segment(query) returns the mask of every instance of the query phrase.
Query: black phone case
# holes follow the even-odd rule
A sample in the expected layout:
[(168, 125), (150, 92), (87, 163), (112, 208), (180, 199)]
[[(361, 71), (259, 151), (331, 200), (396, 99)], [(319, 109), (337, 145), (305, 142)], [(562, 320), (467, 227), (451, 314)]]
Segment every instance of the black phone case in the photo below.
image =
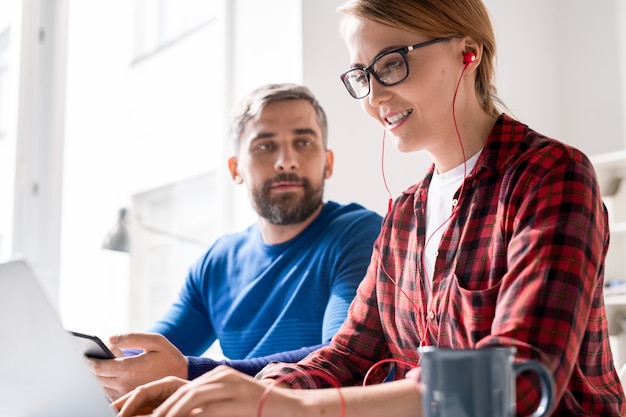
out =
[(72, 335), (76, 337), (76, 339), (79, 343), (82, 348), (84, 355), (90, 358), (103, 359), (112, 359), (116, 357), (103, 342), (96, 336), (84, 334), (76, 332), (71, 332)]

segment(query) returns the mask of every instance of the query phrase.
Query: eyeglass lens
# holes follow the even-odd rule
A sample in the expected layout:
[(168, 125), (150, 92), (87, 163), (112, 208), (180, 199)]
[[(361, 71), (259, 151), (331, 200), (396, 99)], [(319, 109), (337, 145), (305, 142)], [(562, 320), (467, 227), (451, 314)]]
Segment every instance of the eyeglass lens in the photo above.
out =
[(361, 98), (367, 96), (370, 91), (370, 83), (369, 74), (373, 75), (382, 85), (389, 86), (396, 84), (404, 80), (408, 74), (406, 59), (402, 52), (394, 51), (380, 56), (366, 69), (356, 68), (349, 71), (342, 77), (344, 83), (351, 95), (356, 98)]

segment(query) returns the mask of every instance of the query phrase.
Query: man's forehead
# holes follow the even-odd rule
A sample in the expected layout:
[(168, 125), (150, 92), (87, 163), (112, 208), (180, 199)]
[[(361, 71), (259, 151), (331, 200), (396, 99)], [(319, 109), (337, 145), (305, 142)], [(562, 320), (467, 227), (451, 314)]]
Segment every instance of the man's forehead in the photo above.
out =
[(270, 138), (275, 136), (287, 134), (291, 136), (305, 136), (321, 137), (321, 130), (318, 121), (314, 112), (309, 113), (301, 112), (275, 112), (271, 114), (260, 114), (247, 122), (243, 131), (243, 136), (258, 138)]
[[(293, 137), (310, 136), (316, 138), (322, 138), (318, 129), (311, 127), (299, 127), (288, 130), (289, 135)], [(251, 140), (266, 139), (270, 139), (274, 137), (278, 136), (279, 132), (275, 130), (262, 130), (251, 136)]]

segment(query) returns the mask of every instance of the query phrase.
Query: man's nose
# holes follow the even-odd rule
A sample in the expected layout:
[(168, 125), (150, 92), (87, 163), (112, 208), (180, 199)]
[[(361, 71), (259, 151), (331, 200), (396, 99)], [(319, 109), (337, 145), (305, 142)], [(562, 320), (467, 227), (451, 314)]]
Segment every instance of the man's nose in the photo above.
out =
[(275, 169), (278, 171), (290, 171), (298, 169), (298, 164), (295, 152), (289, 149), (286, 149), (280, 152), (275, 165)]

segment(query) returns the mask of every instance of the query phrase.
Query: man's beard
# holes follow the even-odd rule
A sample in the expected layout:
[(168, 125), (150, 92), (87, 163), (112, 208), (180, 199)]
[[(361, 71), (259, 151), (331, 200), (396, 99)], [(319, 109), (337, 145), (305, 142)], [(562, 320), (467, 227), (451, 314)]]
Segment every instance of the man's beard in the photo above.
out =
[[(252, 205), (258, 215), (265, 219), (272, 224), (281, 225), (287, 225), (300, 223), (304, 221), (314, 213), (322, 203), (324, 182), (317, 188), (313, 188), (310, 182), (305, 178), (301, 178), (294, 174), (282, 174), (271, 180), (265, 182), (261, 188), (252, 191)], [(304, 190), (304, 196), (300, 198), (296, 192), (284, 192), (274, 197), (270, 197), (270, 190), (272, 183), (286, 181), (300, 182)]]

